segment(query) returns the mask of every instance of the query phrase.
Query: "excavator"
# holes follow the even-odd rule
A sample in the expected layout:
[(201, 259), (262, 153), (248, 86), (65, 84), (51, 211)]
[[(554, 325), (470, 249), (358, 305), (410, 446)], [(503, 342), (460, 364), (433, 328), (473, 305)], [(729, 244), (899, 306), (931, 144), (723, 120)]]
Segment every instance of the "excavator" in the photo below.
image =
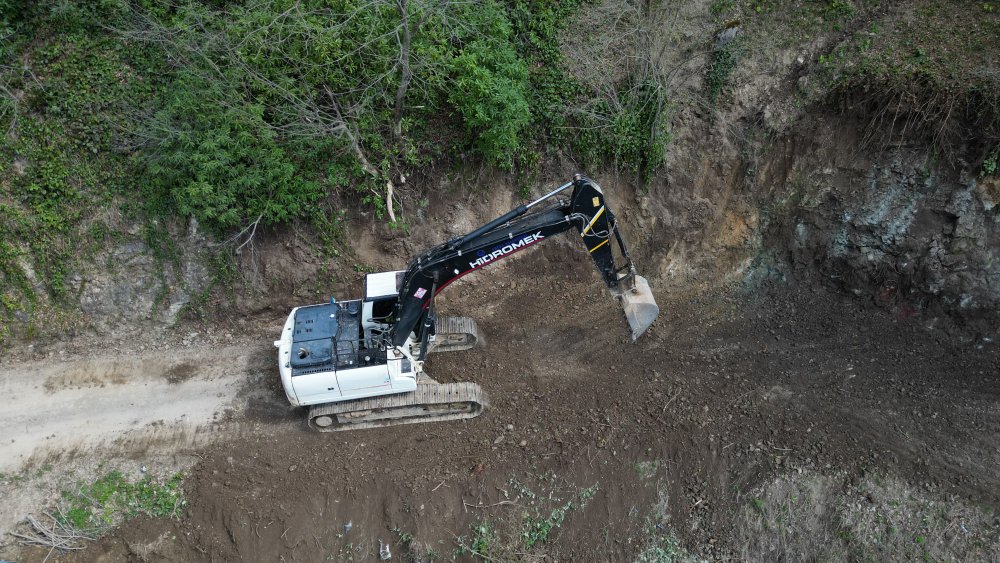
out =
[(296, 307), (290, 313), (276, 342), (281, 382), (290, 405), (307, 407), (309, 427), (324, 432), (476, 417), (488, 406), (488, 398), (479, 385), (471, 382), (439, 384), (423, 371), (426, 354), (470, 349), (484, 341), (474, 320), (467, 317), (436, 317), (434, 297), (454, 281), (557, 234), (575, 229), (612, 296), (620, 302), (634, 342), (652, 325), (660, 312), (646, 279), (638, 275), (601, 188), (592, 180), (579, 174), (542, 197), (518, 207), (468, 233), (438, 245), (411, 260), (406, 270), (367, 274), (363, 298)]

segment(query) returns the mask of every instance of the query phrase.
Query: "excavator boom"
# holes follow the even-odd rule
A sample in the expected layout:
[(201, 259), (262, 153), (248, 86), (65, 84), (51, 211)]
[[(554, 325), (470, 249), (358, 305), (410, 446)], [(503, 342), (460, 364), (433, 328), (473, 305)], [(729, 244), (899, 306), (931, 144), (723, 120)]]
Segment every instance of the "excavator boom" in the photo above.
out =
[[(652, 324), (659, 312), (647, 280), (637, 274), (612, 212), (606, 205), (603, 192), (595, 182), (578, 174), (574, 179), (533, 202), (519, 207), (465, 235), (437, 246), (412, 260), (402, 280), (398, 299), (396, 321), (390, 332), (391, 343), (396, 346), (402, 345), (412, 333), (420, 336), (428, 314), (432, 315), (431, 304), (435, 295), (455, 280), (554, 235), (575, 228), (607, 287), (622, 306), (634, 340), (640, 337)], [(574, 188), (568, 200), (558, 201), (538, 210), (533, 209), (551, 201), (570, 188)]]

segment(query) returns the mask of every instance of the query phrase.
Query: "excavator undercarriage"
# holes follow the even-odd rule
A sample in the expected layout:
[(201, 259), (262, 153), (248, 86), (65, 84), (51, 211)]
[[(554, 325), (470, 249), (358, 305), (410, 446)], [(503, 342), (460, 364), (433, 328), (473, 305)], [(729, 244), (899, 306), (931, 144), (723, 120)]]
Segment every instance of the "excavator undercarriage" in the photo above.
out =
[[(370, 428), (422, 422), (431, 422), (472, 418), (479, 415), (489, 405), (487, 395), (478, 384), (470, 382), (448, 383), (442, 384), (429, 377), (425, 372), (419, 372), (416, 391), (310, 406), (308, 412), (309, 427), (321, 432), (331, 432), (344, 430)], [(435, 340), (431, 341), (428, 351), (434, 353), (467, 350), (485, 342), (475, 321), (467, 317), (442, 317), (437, 319), (437, 332)]]
[(428, 377), (426, 382), (418, 383), (416, 390), (412, 392), (314, 406), (309, 408), (309, 425), (316, 430), (323, 432), (380, 427), (411, 423), (455, 420), (477, 417), (488, 405), (488, 397), (478, 384), (467, 382), (441, 384)]

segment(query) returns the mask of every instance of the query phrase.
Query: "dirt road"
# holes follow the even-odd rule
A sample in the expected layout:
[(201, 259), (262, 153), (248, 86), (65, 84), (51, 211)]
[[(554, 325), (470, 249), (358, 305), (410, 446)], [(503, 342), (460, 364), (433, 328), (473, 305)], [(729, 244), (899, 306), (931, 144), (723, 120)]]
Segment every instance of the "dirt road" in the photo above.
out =
[(155, 465), (153, 461), (238, 434), (238, 425), (222, 415), (246, 403), (246, 395), (238, 393), (248, 379), (246, 346), (179, 346), (172, 351), (128, 353), (113, 349), (104, 354), (74, 355), (38, 353), (37, 360), (0, 367), (0, 393), (8, 400), (0, 415), (4, 438), (0, 445), (0, 473), (14, 477), (0, 484), (0, 534), (4, 535), (15, 524), (47, 501), (52, 486), (63, 480), (66, 467), (73, 467), (74, 477), (84, 478), (106, 459), (136, 459), (136, 465)]

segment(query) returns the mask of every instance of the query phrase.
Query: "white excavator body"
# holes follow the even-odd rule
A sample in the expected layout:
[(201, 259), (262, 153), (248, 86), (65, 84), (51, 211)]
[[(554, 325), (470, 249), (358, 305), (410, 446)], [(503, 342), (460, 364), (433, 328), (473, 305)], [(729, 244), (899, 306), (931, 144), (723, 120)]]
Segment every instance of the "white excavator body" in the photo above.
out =
[(294, 406), (305, 406), (414, 391), (423, 363), (414, 359), (411, 342), (404, 346), (386, 349), (380, 339), (389, 326), (384, 320), (391, 314), (398, 295), (397, 283), (403, 272), (390, 271), (366, 275), (364, 299), (326, 303), (294, 308), (285, 322), (280, 339), (274, 343), (278, 350), (281, 381), (289, 402)]

